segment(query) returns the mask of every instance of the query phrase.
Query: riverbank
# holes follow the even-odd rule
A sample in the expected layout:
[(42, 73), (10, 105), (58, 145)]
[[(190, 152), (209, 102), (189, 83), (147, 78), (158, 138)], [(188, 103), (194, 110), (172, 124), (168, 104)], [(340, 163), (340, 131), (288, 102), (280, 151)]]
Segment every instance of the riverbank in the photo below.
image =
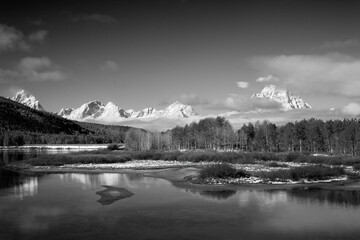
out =
[[(305, 180), (285, 182), (275, 181), (264, 181), (263, 179), (252, 177), (213, 179), (199, 180), (199, 172), (205, 167), (216, 163), (206, 162), (198, 162), (200, 163), (187, 162), (152, 160), (133, 160), (133, 161), (122, 163), (100, 164), (70, 164), (59, 166), (33, 166), (26, 164), (8, 164), (5, 169), (29, 173), (41, 173), (45, 174), (58, 173), (119, 173), (140, 175), (146, 177), (152, 177), (165, 179), (173, 183), (175, 186), (198, 189), (217, 190), (242, 188), (271, 189), (285, 189), (297, 187), (304, 187), (309, 186), (314, 187), (334, 189), (360, 190), (360, 185), (356, 179), (350, 179), (346, 176), (322, 180), (312, 181)], [(235, 166), (239, 168), (256, 171), (271, 171), (279, 168), (264, 167), (260, 164), (244, 164)]]
[(0, 150), (56, 150), (67, 149), (88, 150), (92, 150), (105, 149), (107, 148), (109, 144), (35, 144), (33, 145), (13, 146), (0, 146)]

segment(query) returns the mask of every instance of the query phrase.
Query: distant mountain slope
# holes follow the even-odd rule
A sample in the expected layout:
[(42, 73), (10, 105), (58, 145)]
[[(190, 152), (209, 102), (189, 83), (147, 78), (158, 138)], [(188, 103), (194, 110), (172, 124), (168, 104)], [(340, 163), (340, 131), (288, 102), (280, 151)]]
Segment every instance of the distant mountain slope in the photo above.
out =
[(121, 135), (121, 134), (125, 135), (126, 132), (130, 129), (134, 129), (134, 127), (125, 126), (115, 125), (106, 125), (95, 123), (80, 122), (76, 122), (78, 125), (90, 131), (101, 134), (117, 134)]
[(43, 111), (36, 110), (19, 103), (3, 97), (0, 97), (0, 130), (5, 131), (10, 131), (14, 130), (23, 131), (43, 133), (56, 134), (62, 133), (67, 134), (78, 134), (76, 133), (85, 134), (92, 132), (77, 124), (77, 123)]
[(252, 96), (252, 98), (263, 98), (280, 103), (282, 106), (284, 110), (299, 109), (310, 108), (312, 107), (301, 98), (302, 97), (296, 96), (291, 94), (289, 90), (281, 88), (277, 86), (273, 85), (268, 85), (264, 87), (264, 89), (259, 93), (257, 93)]
[(33, 95), (28, 92), (24, 90), (19, 90), (21, 91), (17, 92), (15, 96), (11, 98), (12, 100), (20, 103), (34, 109), (38, 110), (45, 111), (45, 110), (37, 99)]

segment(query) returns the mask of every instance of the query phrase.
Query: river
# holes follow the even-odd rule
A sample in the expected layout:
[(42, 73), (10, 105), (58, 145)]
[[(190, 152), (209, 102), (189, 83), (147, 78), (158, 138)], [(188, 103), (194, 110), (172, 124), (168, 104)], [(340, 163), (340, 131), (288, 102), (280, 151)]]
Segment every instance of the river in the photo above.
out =
[[(247, 189), (216, 191), (198, 190), (177, 187), (167, 180), (128, 174), (108, 173), (91, 174), (87, 173), (37, 174), (21, 174), (0, 169), (0, 239), (148, 239), (360, 239), (360, 192), (347, 190), (327, 190), (315, 188), (297, 188), (286, 190), (265, 190)], [(46, 152), (25, 154), (7, 152), (7, 157), (2, 153), (0, 163), (25, 159)]]

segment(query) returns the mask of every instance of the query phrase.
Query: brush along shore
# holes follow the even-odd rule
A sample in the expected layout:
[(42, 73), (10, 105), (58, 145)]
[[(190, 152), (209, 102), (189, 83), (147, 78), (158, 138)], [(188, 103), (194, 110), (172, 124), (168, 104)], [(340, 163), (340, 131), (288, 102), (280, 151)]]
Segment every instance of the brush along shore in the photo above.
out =
[(187, 153), (171, 152), (136, 152), (106, 151), (102, 151), (62, 154), (51, 156), (43, 156), (28, 160), (12, 163), (5, 167), (16, 170), (35, 172), (73, 172), (75, 171), (128, 172), (132, 170), (143, 170), (147, 171), (163, 169), (177, 169), (194, 168), (198, 170), (192, 175), (186, 175), (184, 180), (194, 184), (211, 185), (242, 184), (297, 184), (320, 183), (337, 182), (353, 180), (359, 178), (360, 172), (356, 167), (349, 165), (332, 165), (324, 163), (323, 157), (319, 163), (298, 161), (288, 161), (290, 162), (256, 159), (252, 154), (205, 152), (191, 152)]

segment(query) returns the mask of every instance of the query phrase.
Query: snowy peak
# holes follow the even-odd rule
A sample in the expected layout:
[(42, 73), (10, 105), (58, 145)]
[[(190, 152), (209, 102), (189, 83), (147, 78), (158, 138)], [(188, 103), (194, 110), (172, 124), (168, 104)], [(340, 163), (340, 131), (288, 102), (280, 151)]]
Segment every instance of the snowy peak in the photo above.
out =
[(129, 116), (127, 112), (124, 110), (120, 108), (113, 103), (112, 102), (108, 102), (105, 106), (103, 111), (100, 117), (98, 118), (107, 119), (111, 119), (113, 120), (119, 118), (126, 118)]
[(129, 119), (143, 119), (168, 118), (176, 119), (177, 118), (187, 118), (196, 115), (196, 113), (192, 107), (184, 104), (178, 101), (170, 105), (163, 110), (156, 110), (155, 108), (151, 107), (138, 111), (134, 111), (133, 109), (125, 110), (115, 105), (114, 103), (110, 102), (105, 105), (99, 101), (94, 100), (88, 103), (84, 104), (80, 107), (75, 109), (69, 108), (61, 109), (57, 114), (65, 118), (81, 121), (92, 121), (111, 122), (115, 122), (124, 120)]
[(275, 101), (281, 103), (284, 110), (299, 109), (307, 108), (311, 108), (312, 107), (301, 98), (302, 97), (296, 96), (291, 94), (289, 90), (281, 88), (277, 86), (273, 85), (268, 85), (264, 87), (264, 89), (259, 93), (257, 93), (252, 96), (252, 98), (256, 97), (259, 98), (263, 98), (268, 99), (271, 101)]
[(186, 105), (178, 101), (176, 101), (163, 110), (162, 116), (164, 117), (173, 118), (186, 118), (197, 115), (196, 111), (190, 106), (188, 105)]
[(33, 95), (28, 92), (24, 90), (19, 90), (21, 91), (17, 92), (15, 96), (10, 99), (17, 102), (18, 102), (31, 108), (38, 110), (45, 111), (45, 110), (40, 103)]

